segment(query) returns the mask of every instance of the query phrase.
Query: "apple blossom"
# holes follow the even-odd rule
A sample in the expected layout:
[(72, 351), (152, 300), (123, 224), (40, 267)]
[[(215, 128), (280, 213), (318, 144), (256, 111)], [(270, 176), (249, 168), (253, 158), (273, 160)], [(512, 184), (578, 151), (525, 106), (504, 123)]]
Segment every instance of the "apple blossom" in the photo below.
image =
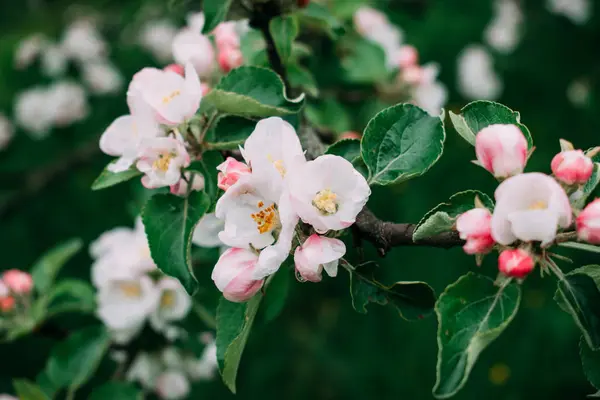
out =
[(373, 8), (365, 6), (361, 6), (363, 7), (358, 8), (353, 17), (354, 25), (357, 31), (363, 36), (379, 27), (384, 25), (389, 24), (389, 22), (386, 15), (379, 11)]
[(217, 356), (217, 350), (215, 341), (211, 336), (211, 340), (206, 345), (200, 358), (193, 357), (189, 357), (184, 360), (185, 369), (191, 379), (195, 380), (208, 379), (213, 378), (218, 367)]
[(14, 62), (15, 68), (20, 69), (26, 68), (34, 62), (36, 58), (40, 55), (44, 48), (48, 45), (49, 41), (44, 35), (36, 33), (25, 38), (18, 42), (17, 49), (16, 48)]
[(157, 395), (162, 399), (171, 400), (177, 400), (185, 398), (190, 393), (190, 385), (186, 376), (181, 372), (177, 370), (167, 370), (158, 376), (156, 380), (156, 387), (155, 387)]
[(500, 272), (509, 277), (520, 278), (520, 279), (524, 278), (533, 270), (535, 263), (531, 254), (526, 250), (518, 248), (519, 249), (508, 249), (501, 252), (498, 261), (498, 267)]
[(87, 97), (84, 88), (79, 84), (73, 81), (64, 80), (54, 83), (48, 89), (48, 94), (46, 106), (50, 109), (53, 117), (53, 122), (56, 126), (63, 127), (82, 120), (88, 116), (90, 110), (87, 101)]
[(522, 173), (527, 160), (527, 142), (521, 130), (515, 125), (494, 124), (486, 127), (477, 133), (476, 138), (476, 149), (477, 159), (480, 164), (497, 178), (506, 178), (510, 176)]
[(584, 79), (576, 79), (569, 84), (566, 91), (566, 95), (570, 102), (575, 106), (580, 107), (584, 106), (589, 103), (591, 92), (590, 84), (588, 80)]
[(34, 283), (32, 278), (30, 274), (16, 269), (12, 269), (4, 272), (2, 276), (2, 280), (12, 293), (21, 294), (26, 294), (30, 293), (33, 288)]
[(303, 279), (313, 282), (320, 282), (322, 278), (322, 270), (324, 269), (330, 277), (336, 277), (339, 259), (346, 253), (346, 248), (344, 244), (341, 240), (313, 234), (300, 246), (297, 247), (294, 254), (294, 259), (296, 271)]
[(30, 133), (34, 139), (42, 139), (49, 135), (50, 129), (53, 125), (54, 121), (54, 117), (53, 110), (48, 105), (49, 99), (48, 88), (37, 86), (20, 93), (16, 96), (14, 114), (16, 123)]
[(558, 153), (553, 159), (551, 163), (551, 168), (554, 175), (558, 180), (568, 185), (581, 184), (587, 182), (593, 173), (594, 165), (593, 161), (588, 157), (587, 157), (582, 150), (569, 150)]
[(81, 62), (87, 62), (93, 60), (101, 59), (107, 54), (107, 45), (102, 38), (96, 27), (91, 21), (85, 20), (78, 20), (68, 26), (64, 34), (62, 42), (62, 47), (69, 56)]
[(47, 44), (41, 53), (41, 69), (44, 74), (51, 77), (56, 77), (62, 75), (66, 72), (68, 65), (68, 56), (61, 46), (54, 44)]
[(496, 50), (504, 53), (508, 53), (513, 51), (519, 42), (521, 34), (520, 27), (523, 21), (523, 15), (518, 3), (511, 0), (495, 0), (494, 5), (495, 14), (493, 18), (484, 31), (484, 37), (487, 43)]
[(150, 277), (144, 275), (136, 279), (128, 280), (114, 280), (99, 288), (97, 298), (98, 306), (97, 315), (109, 329), (115, 340), (119, 343), (126, 343), (141, 330), (146, 319), (156, 308), (160, 299), (160, 292)]
[(169, 71), (177, 73), (178, 75), (185, 76), (185, 70), (183, 66), (180, 64), (175, 63), (167, 65), (162, 69), (165, 71)]
[(592, 5), (590, 0), (547, 0), (546, 5), (547, 8), (550, 12), (563, 15), (572, 21), (573, 23), (581, 25), (586, 23), (591, 18)]
[(492, 216), (489, 210), (485, 208), (475, 208), (464, 213), (459, 216), (456, 222), (456, 228), (460, 235), (460, 239), (467, 240), (463, 248), (467, 254), (486, 254), (491, 250), (495, 243), (491, 235), (491, 220)]
[(253, 271), (256, 267), (258, 260), (258, 256), (251, 250), (239, 248), (230, 248), (223, 253), (214, 267), (211, 277), (217, 287), (223, 294), (226, 299), (235, 302), (242, 302), (249, 299), (260, 290), (263, 284), (263, 280), (252, 279)]
[(540, 241), (544, 245), (548, 244), (554, 240), (558, 228), (566, 228), (571, 225), (572, 213), (569, 200), (563, 188), (552, 177), (539, 173), (526, 173), (509, 178), (500, 184), (495, 192), (496, 204), (492, 218), (492, 236), (496, 242), (505, 245), (510, 245), (518, 239), (525, 242), (534, 241)]
[(196, 191), (200, 191), (204, 189), (205, 185), (205, 181), (203, 176), (199, 174), (195, 174), (193, 175), (189, 172), (185, 172), (180, 180), (175, 184), (170, 186), (170, 193), (180, 196), (184, 196), (187, 194), (189, 185), (188, 182), (193, 178), (192, 186), (192, 190)]
[(131, 366), (127, 372), (126, 377), (128, 381), (138, 381), (144, 389), (153, 390), (155, 387), (156, 378), (161, 374), (161, 366), (160, 361), (157, 355), (151, 354), (141, 351), (133, 361)]
[(503, 84), (501, 79), (495, 71), (492, 58), (488, 51), (482, 45), (469, 45), (462, 50), (459, 55), (457, 60), (458, 82), (458, 89), (462, 96), (468, 99), (478, 99), (493, 100), (498, 98), (502, 92), (503, 88)]
[(441, 115), (442, 109), (447, 100), (448, 94), (446, 87), (436, 79), (439, 73), (439, 66), (435, 63), (429, 63), (421, 67), (421, 75), (420, 80), (413, 90), (412, 96), (415, 104), (423, 109), (433, 116)]
[(19, 400), (18, 398), (7, 394), (1, 394), (0, 396), (0, 400)]
[(181, 169), (190, 165), (190, 157), (183, 142), (172, 137), (160, 137), (145, 140), (141, 145), (141, 149), (139, 153), (139, 159), (136, 164), (137, 169), (145, 174), (142, 178), (142, 184), (149, 189), (177, 184), (181, 178)]
[(192, 243), (198, 246), (210, 248), (222, 246), (223, 244), (218, 235), (224, 228), (224, 224), (222, 220), (216, 217), (215, 213), (208, 213), (203, 216), (198, 223), (193, 234)]
[(168, 19), (161, 19), (148, 21), (142, 28), (139, 35), (139, 42), (141, 46), (151, 53), (154, 57), (156, 59), (161, 62), (167, 62), (172, 56), (172, 44), (177, 32), (177, 28)]
[(14, 128), (12, 124), (8, 118), (0, 112), (0, 150), (6, 148), (11, 141), (14, 135)]
[(236, 23), (233, 21), (228, 21), (226, 22), (222, 22), (217, 25), (213, 31), (215, 39), (215, 43), (219, 52), (227, 48), (238, 49), (240, 48), (240, 36), (237, 31), (236, 27)]
[(234, 48), (226, 48), (219, 51), (218, 58), (218, 63), (221, 69), (225, 73), (227, 73), (243, 64), (243, 55), (240, 49)]
[(224, 162), (217, 166), (218, 174), (218, 179), (217, 186), (221, 189), (225, 191), (237, 182), (241, 176), (248, 175), (251, 173), (250, 168), (245, 163), (238, 161), (232, 157), (228, 157)]
[(15, 299), (10, 294), (10, 290), (8, 286), (0, 279), (0, 312), (7, 312), (11, 311), (14, 307), (15, 303)]
[(289, 173), (288, 181), (292, 206), (303, 221), (313, 226), (318, 233), (324, 233), (329, 230), (340, 230), (348, 227), (354, 223), (357, 215), (365, 205), (371, 193), (369, 186), (363, 176), (354, 168), (350, 162), (341, 157), (332, 155), (323, 155), (312, 161), (309, 161)]
[(579, 239), (594, 244), (600, 244), (600, 199), (597, 199), (592, 202), (581, 212), (577, 218), (577, 231)]
[(196, 32), (201, 32), (204, 26), (205, 22), (205, 17), (203, 12), (198, 12), (196, 13), (190, 13), (186, 16), (187, 26), (191, 29)]
[(404, 45), (399, 48), (397, 55), (397, 63), (400, 68), (405, 68), (413, 66), (418, 65), (418, 53), (417, 49), (413, 46), (408, 45)]
[(164, 330), (170, 322), (183, 319), (189, 311), (191, 306), (191, 299), (181, 284), (177, 279), (170, 277), (163, 277), (157, 284), (157, 288), (161, 292), (158, 306), (150, 316), (150, 322), (153, 328), (158, 331)]
[(159, 122), (171, 126), (179, 124), (194, 116), (199, 107), (202, 96), (200, 80), (192, 64), (188, 63), (185, 67), (185, 78), (174, 72), (151, 68), (144, 68), (134, 75), (128, 90), (128, 103), (139, 97), (152, 107)]
[(210, 76), (214, 70), (215, 64), (215, 56), (213, 47), (208, 37), (201, 34), (189, 28), (183, 28), (174, 38), (172, 44), (172, 50), (175, 63), (184, 64), (190, 63), (195, 69), (199, 76), (204, 78)]
[(107, 62), (103, 61), (101, 62), (91, 62), (83, 64), (83, 79), (93, 93), (100, 94), (112, 94), (117, 92), (122, 88), (124, 81), (122, 76), (115, 66)]
[(401, 80), (405, 83), (409, 85), (418, 85), (422, 81), (423, 77), (423, 69), (418, 65), (411, 65), (403, 68), (399, 76)]

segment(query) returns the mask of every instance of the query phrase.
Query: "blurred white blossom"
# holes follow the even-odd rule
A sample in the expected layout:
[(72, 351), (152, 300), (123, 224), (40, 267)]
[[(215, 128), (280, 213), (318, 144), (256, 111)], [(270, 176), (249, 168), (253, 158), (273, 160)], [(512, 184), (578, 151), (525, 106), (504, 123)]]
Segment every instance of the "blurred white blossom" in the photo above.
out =
[(549, 11), (556, 14), (563, 15), (569, 19), (574, 23), (579, 25), (584, 24), (590, 19), (592, 12), (592, 4), (590, 0), (547, 0), (546, 6)]
[(14, 114), (16, 123), (28, 132), (34, 139), (41, 139), (47, 136), (53, 124), (54, 120), (53, 110), (48, 106), (49, 93), (47, 88), (40, 86), (36, 86), (20, 93), (16, 96)]
[(41, 54), (41, 67), (42, 71), (46, 76), (53, 77), (57, 77), (62, 75), (66, 72), (68, 64), (68, 56), (64, 50), (58, 45), (54, 44), (50, 44), (44, 48)]
[(494, 14), (493, 18), (484, 31), (485, 42), (498, 51), (504, 53), (509, 53), (513, 51), (518, 44), (521, 36), (521, 25), (523, 21), (523, 15), (516, 0), (496, 0), (494, 3)]
[(160, 20), (156, 20), (148, 21), (142, 28), (139, 35), (139, 41), (140, 45), (153, 55), (157, 61), (164, 62), (171, 60), (172, 56), (171, 47), (174, 38), (177, 33), (177, 28), (168, 20), (162, 19)]
[(14, 128), (11, 122), (4, 114), (0, 113), (0, 150), (2, 150), (8, 146), (14, 135)]
[(490, 100), (497, 99), (501, 94), (503, 87), (502, 81), (493, 68), (493, 59), (486, 49), (480, 45), (470, 45), (461, 51), (458, 58), (458, 90), (465, 98), (473, 100), (479, 99)]
[(580, 107), (585, 105), (588, 103), (590, 96), (590, 90), (589, 83), (584, 80), (575, 80), (568, 85), (566, 94), (569, 101), (574, 105)]
[(22, 69), (26, 68), (34, 62), (36, 58), (40, 55), (42, 51), (49, 43), (48, 39), (43, 34), (34, 34), (25, 38), (20, 41), (15, 52), (14, 64), (16, 69)]
[(439, 71), (439, 66), (434, 63), (430, 63), (422, 67), (422, 76), (420, 81), (415, 87), (412, 95), (415, 104), (422, 108), (430, 114), (436, 116), (441, 114), (441, 111), (447, 100), (448, 93), (446, 88), (437, 78)]
[(104, 58), (108, 52), (108, 47), (93, 22), (86, 20), (78, 20), (71, 23), (67, 28), (64, 33), (62, 41), (62, 48), (70, 57), (80, 62), (86, 62)]
[(96, 94), (112, 94), (118, 92), (123, 86), (124, 80), (118, 69), (112, 64), (108, 62), (102, 61), (100, 62), (91, 62), (83, 64), (83, 79), (92, 92)]
[(90, 110), (87, 101), (87, 97), (84, 88), (79, 84), (73, 81), (59, 81), (51, 85), (48, 89), (47, 107), (49, 108), (53, 118), (53, 122), (56, 126), (63, 127), (82, 120), (88, 116)]

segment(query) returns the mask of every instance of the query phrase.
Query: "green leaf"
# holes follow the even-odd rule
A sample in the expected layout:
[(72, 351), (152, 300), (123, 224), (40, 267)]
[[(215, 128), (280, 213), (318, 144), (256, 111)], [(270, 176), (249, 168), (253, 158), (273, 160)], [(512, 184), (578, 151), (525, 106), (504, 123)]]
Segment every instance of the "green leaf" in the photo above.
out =
[(595, 162), (592, 174), (588, 181), (578, 190), (571, 195), (570, 198), (571, 203), (574, 208), (580, 209), (584, 208), (587, 200), (593, 193), (600, 183), (600, 163)]
[(48, 397), (53, 398), (56, 394), (60, 388), (55, 387), (55, 386), (48, 376), (47, 371), (43, 370), (36, 376), (36, 383), (39, 387)]
[(262, 293), (258, 293), (246, 303), (233, 303), (221, 297), (217, 310), (217, 333), (216, 337), (217, 357), (222, 378), (226, 386), (230, 389), (232, 393), (236, 393), (236, 381), (237, 373), (242, 354), (247, 341), (262, 298)]
[(265, 67), (269, 65), (268, 56), (266, 50), (266, 45), (262, 33), (258, 30), (254, 29), (250, 29), (247, 33), (242, 36), (240, 40), (240, 47), (242, 52), (245, 65), (250, 65), (254, 66)]
[(559, 246), (569, 248), (585, 251), (596, 253), (600, 253), (600, 246), (596, 246), (589, 244), (585, 243), (573, 242), (564, 242), (558, 244)]
[(262, 309), (263, 311), (264, 320), (268, 322), (274, 320), (282, 311), (285, 305), (288, 295), (291, 279), (291, 274), (289, 269), (282, 266), (274, 275), (269, 284), (268, 288), (265, 292)]
[(477, 133), (487, 126), (495, 124), (513, 124), (519, 127), (527, 140), (530, 150), (533, 146), (533, 142), (532, 137), (527, 127), (520, 122), (520, 114), (501, 104), (494, 102), (482, 100), (469, 103), (462, 109), (460, 115), (454, 114), (450, 111), (450, 117), (455, 128), (460, 135), (470, 144), (475, 145), (475, 137)]
[(187, 169), (187, 170), (202, 174), (204, 178), (205, 184), (204, 190), (208, 196), (210, 203), (209, 211), (211, 211), (216, 203), (218, 195), (219, 189), (217, 185), (218, 179), (218, 172), (216, 168), (224, 161), (222, 156), (219, 151), (213, 150), (215, 151), (207, 151), (203, 153), (201, 159), (193, 162)]
[(13, 384), (14, 388), (19, 400), (50, 400), (50, 399), (39, 386), (27, 380), (23, 379), (14, 379)]
[(327, 33), (330, 37), (334, 39), (344, 34), (344, 28), (342, 23), (334, 16), (331, 13), (326, 7), (312, 0), (300, 13), (300, 17), (302, 21), (315, 25)]
[(423, 174), (433, 166), (442, 155), (445, 138), (445, 133), (442, 120), (438, 117), (433, 117), (418, 107), (408, 104), (400, 104), (386, 109), (380, 112), (370, 121), (365, 130), (361, 143), (361, 153), (369, 172), (368, 182), (372, 184), (385, 185), (402, 182)]
[(432, 288), (424, 282), (413, 282), (403, 281), (397, 282), (390, 286), (387, 286), (380, 283), (373, 277), (373, 273), (377, 266), (375, 263), (370, 262), (358, 266), (350, 272), (350, 292), (354, 309), (360, 313), (367, 314), (366, 306), (370, 303), (376, 303), (382, 305), (392, 304), (397, 309), (401, 317), (408, 320), (421, 319), (430, 314), (435, 303), (435, 294)]
[(292, 54), (292, 46), (294, 41), (298, 35), (299, 31), (298, 22), (296, 18), (290, 15), (285, 16), (281, 15), (272, 19), (269, 24), (269, 30), (273, 38), (277, 52), (284, 65), (287, 64)]
[(215, 150), (229, 150), (233, 149), (237, 150), (239, 145), (243, 144), (253, 131), (256, 125), (256, 121), (241, 117), (229, 115), (219, 118), (209, 131), (205, 140), (208, 147)]
[(351, 162), (355, 161), (358, 158), (360, 158), (360, 140), (356, 139), (343, 139), (334, 143), (327, 148), (325, 154), (329, 154), (336, 155), (342, 157)]
[(308, 104), (306, 108), (306, 116), (310, 123), (322, 130), (330, 131), (336, 133), (342, 133), (351, 130), (352, 124), (351, 114), (349, 112), (341, 103), (334, 98), (330, 97), (329, 97), (313, 101)]
[(39, 294), (48, 291), (53, 284), (57, 274), (64, 265), (81, 249), (83, 242), (79, 239), (72, 239), (55, 247), (43, 255), (34, 265), (31, 270), (31, 273), (35, 288)]
[(600, 391), (600, 350), (592, 351), (585, 341), (586, 340), (582, 337), (579, 344), (580, 348), (580, 354), (584, 373), (589, 382), (598, 390)]
[(574, 270), (565, 275), (563, 279), (559, 280), (557, 289), (554, 298), (563, 311), (571, 314), (575, 322), (582, 332), (583, 336), (591, 349), (596, 350), (600, 350), (600, 307), (597, 306), (600, 304), (600, 265), (589, 265)]
[(464, 386), (473, 367), (480, 353), (502, 333), (515, 316), (519, 306), (521, 294), (520, 287), (514, 283), (506, 282), (506, 286), (500, 287), (495, 286), (493, 281), (487, 277), (471, 273), (467, 273), (454, 283), (447, 287), (445, 292), (440, 295), (435, 308), (438, 319), (438, 348), (437, 375), (436, 383), (433, 389), (433, 393), (436, 398), (448, 398), (454, 395)]
[(109, 382), (95, 389), (89, 398), (89, 400), (142, 400), (144, 397), (142, 391), (137, 388), (134, 384), (123, 382)]
[(494, 207), (493, 201), (485, 194), (476, 190), (467, 190), (469, 191), (460, 192), (450, 197), (448, 201), (440, 204), (427, 213), (416, 226), (413, 235), (413, 240), (418, 241), (434, 235), (452, 230), (458, 216), (465, 212), (475, 208), (475, 198), (478, 197), (491, 212)]
[[(122, 172), (114, 173), (108, 170), (108, 165), (107, 166), (93, 183), (91, 189), (95, 191), (107, 188), (129, 180), (141, 175), (143, 175), (134, 165), (127, 170)], [(116, 161), (114, 161), (109, 164), (110, 165)]]
[(376, 44), (363, 38), (359, 38), (347, 44), (345, 50), (348, 54), (342, 59), (341, 64), (344, 71), (344, 77), (348, 82), (360, 84), (368, 84), (384, 80), (388, 77), (389, 73), (386, 66), (386, 58), (384, 50)]
[(309, 70), (298, 64), (292, 63), (287, 66), (288, 78), (289, 82), (292, 87), (299, 87), (311, 96), (316, 97), (319, 95), (319, 92), (316, 81), (313, 75)]
[(68, 279), (60, 282), (49, 292), (47, 303), (47, 317), (61, 313), (70, 312), (92, 313), (95, 309), (95, 293), (91, 285), (84, 281), (73, 279)]
[(71, 391), (76, 390), (87, 382), (95, 372), (104, 356), (108, 350), (110, 343), (110, 336), (103, 326), (91, 326), (72, 333), (67, 339), (55, 345), (47, 362), (46, 369), (48, 377), (55, 387), (68, 387)]
[(207, 34), (211, 32), (219, 23), (223, 22), (228, 12), (232, 2), (232, 0), (203, 0), (203, 11), (205, 18), (205, 22), (201, 33)]
[(142, 217), (152, 257), (159, 269), (167, 275), (177, 278), (182, 284), (188, 293), (193, 294), (197, 288), (198, 283), (193, 273), (191, 262), (191, 239), (195, 228), (200, 219), (210, 207), (211, 201), (208, 195), (202, 192), (191, 192), (187, 198), (164, 194), (158, 194), (149, 199), (142, 212)]
[(283, 83), (277, 74), (266, 68), (243, 66), (233, 70), (218, 83), (202, 101), (213, 105), (221, 112), (234, 115), (250, 117), (258, 117), (283, 116), (299, 112), (304, 104), (304, 93), (294, 99), (287, 99)]

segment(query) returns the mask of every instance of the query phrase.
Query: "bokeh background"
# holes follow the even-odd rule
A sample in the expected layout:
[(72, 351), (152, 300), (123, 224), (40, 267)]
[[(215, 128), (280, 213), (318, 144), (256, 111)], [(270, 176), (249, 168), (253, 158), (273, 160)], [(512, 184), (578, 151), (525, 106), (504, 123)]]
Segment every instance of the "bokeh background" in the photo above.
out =
[[(317, 284), (293, 282), (285, 308), (278, 318), (268, 323), (258, 321), (252, 333), (241, 364), (237, 399), (366, 399), (430, 399), (435, 377), (437, 323), (433, 315), (419, 322), (405, 322), (392, 307), (369, 306), (368, 315), (356, 314), (351, 305), (347, 275), (342, 270), (339, 277)], [(0, 269), (28, 268), (43, 251), (68, 238), (80, 237), (88, 244), (103, 232), (116, 226), (131, 226), (147, 194), (137, 180), (99, 192), (91, 192), (90, 185), (110, 159), (96, 148), (101, 133), (114, 118), (127, 112), (123, 91), (111, 96), (89, 96), (91, 114), (86, 120), (63, 129), (56, 129), (45, 140), (34, 140), (18, 128), (12, 143), (0, 152)], [(508, 55), (493, 52), (494, 66), (505, 86), (499, 101), (521, 112), (522, 120), (533, 134), (536, 149), (527, 170), (549, 171), (550, 160), (559, 149), (558, 138), (567, 138), (583, 149), (600, 144), (599, 93), (600, 63), (600, 4), (592, 0), (592, 18), (582, 26), (548, 11), (543, 0), (518, 1), (523, 11), (522, 38), (515, 51)], [(579, 334), (570, 316), (561, 311), (553, 300), (555, 281), (533, 274), (526, 281), (521, 309), (511, 326), (481, 356), (466, 387), (455, 397), (462, 400), (486, 398), (497, 399), (580, 399), (594, 391), (583, 375), (579, 358)], [(98, 0), (74, 1), (26, 0), (0, 3), (0, 112), (12, 116), (15, 96), (29, 86), (52, 81), (34, 68), (16, 70), (13, 65), (16, 46), (22, 38), (36, 31), (58, 38), (68, 22), (80, 13), (98, 13), (110, 51), (110, 58), (127, 80), (141, 67), (160, 64), (135, 44), (135, 30), (152, 15), (167, 16), (182, 25), (186, 12), (200, 9), (200, 1), (148, 0)], [(469, 101), (457, 92), (457, 56), (466, 45), (482, 42), (483, 30), (493, 16), (492, 0), (380, 0), (371, 2), (404, 30), (407, 42), (417, 46), (423, 61), (435, 60), (441, 66), (440, 80), (450, 89), (447, 109), (456, 112)], [(492, 195), (496, 182), (486, 171), (471, 164), (473, 149), (458, 136), (447, 119), (447, 146), (443, 157), (425, 176), (392, 188), (375, 189), (369, 205), (381, 218), (401, 222), (417, 222), (425, 212), (458, 191), (477, 188)], [(438, 293), (468, 270), (496, 276), (495, 260), (487, 258), (480, 268), (459, 249), (396, 248), (379, 261), (383, 281), (422, 280), (431, 284)], [(43, 365), (54, 340), (32, 335), (9, 345), (0, 344), (0, 392), (11, 392), (12, 377), (34, 378)], [(343, 92), (344, 87), (328, 88), (335, 79), (318, 67), (333, 61), (326, 40), (306, 63), (316, 74), (320, 87)], [(212, 308), (218, 295), (209, 279), (215, 252), (201, 252), (197, 271), (205, 283), (199, 298)], [(360, 131), (381, 103), (368, 99), (348, 107), (352, 128)], [(234, 398), (218, 379), (195, 386), (191, 398), (221, 399)], [(60, 274), (89, 279), (91, 260), (84, 250)], [(573, 81), (582, 81), (589, 91), (585, 100), (574, 105), (566, 94)], [(560, 264), (566, 270), (600, 261), (598, 255), (562, 251), (574, 258), (574, 265)], [(66, 328), (92, 323), (93, 317), (75, 317), (55, 321)], [(341, 9), (354, 7), (358, 0), (337, 0)], [(97, 381), (108, 378), (108, 367), (99, 371)], [(368, 258), (378, 258), (372, 248), (365, 244)]]

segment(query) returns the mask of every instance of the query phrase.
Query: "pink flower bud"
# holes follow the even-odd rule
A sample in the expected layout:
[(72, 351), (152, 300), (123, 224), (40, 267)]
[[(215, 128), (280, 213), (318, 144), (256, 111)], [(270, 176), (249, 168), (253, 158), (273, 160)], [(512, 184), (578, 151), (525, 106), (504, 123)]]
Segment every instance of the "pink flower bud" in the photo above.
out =
[(313, 234), (305, 241), (303, 245), (297, 247), (294, 254), (295, 268), (302, 278), (308, 281), (315, 282), (320, 282), (322, 278), (322, 271), (324, 268), (329, 276), (333, 277), (337, 275), (337, 270), (339, 259), (346, 253), (346, 248), (343, 242), (338, 239), (330, 238)]
[(418, 85), (422, 80), (424, 75), (423, 70), (419, 65), (415, 65), (404, 68), (401, 72), (401, 77), (402, 81), (409, 85)]
[(10, 296), (5, 296), (7, 297), (0, 297), (0, 311), (4, 312), (8, 312), (12, 310), (13, 309), (15, 305), (15, 301), (14, 297)]
[(600, 199), (596, 199), (587, 206), (579, 215), (576, 220), (578, 236), (582, 240), (594, 244), (600, 244)]
[(33, 286), (33, 282), (32, 278), (30, 274), (16, 269), (12, 269), (4, 272), (2, 279), (5, 284), (13, 293), (22, 294), (27, 294), (32, 290)]
[(535, 263), (532, 257), (528, 251), (521, 249), (509, 249), (504, 251), (499, 255), (498, 263), (500, 272), (509, 277), (520, 278), (524, 278), (533, 270)]
[(163, 68), (164, 71), (169, 71), (174, 72), (183, 77), (185, 76), (185, 71), (183, 66), (182, 65), (173, 63), (168, 65)]
[(238, 48), (226, 47), (219, 52), (218, 58), (218, 62), (221, 69), (224, 73), (227, 73), (233, 69), (238, 67), (243, 64), (243, 54)]
[(476, 152), (477, 158), (480, 164), (497, 178), (505, 178), (522, 173), (527, 160), (527, 141), (519, 128), (514, 125), (494, 124), (482, 129), (476, 136)]
[(418, 52), (415, 47), (409, 45), (405, 45), (400, 48), (396, 56), (397, 58), (397, 63), (400, 68), (407, 68), (417, 66), (418, 60)]
[(236, 30), (236, 26), (235, 22), (230, 21), (220, 23), (213, 31), (214, 36), (217, 49), (221, 52), (228, 48), (235, 49), (240, 47), (240, 39), (239, 35)]
[(231, 157), (228, 157), (224, 162), (220, 164), (216, 169), (220, 171), (218, 174), (218, 181), (217, 186), (221, 189), (225, 191), (237, 182), (241, 176), (248, 175), (252, 172), (250, 169), (245, 163), (238, 161)]
[(476, 208), (466, 212), (459, 216), (456, 223), (456, 227), (462, 239), (467, 241), (463, 248), (467, 254), (486, 254), (491, 250), (495, 243), (491, 235), (491, 220), (492, 216), (489, 210), (484, 208)]
[(594, 165), (591, 159), (584, 154), (582, 150), (570, 150), (558, 153), (553, 159), (551, 163), (551, 168), (556, 178), (567, 185), (582, 184), (588, 181), (592, 174)]
[(251, 250), (239, 248), (230, 248), (223, 253), (214, 267), (211, 277), (217, 287), (223, 294), (226, 299), (233, 302), (242, 302), (248, 300), (258, 292), (263, 285), (264, 279), (258, 280), (253, 279), (253, 273), (256, 268), (258, 260), (258, 256)]
[(208, 84), (204, 83), (201, 83), (201, 90), (202, 96), (204, 96), (208, 94), (211, 90), (211, 88)]
[(348, 131), (344, 132), (340, 135), (340, 139), (361, 139), (361, 134), (357, 132), (351, 131)]

